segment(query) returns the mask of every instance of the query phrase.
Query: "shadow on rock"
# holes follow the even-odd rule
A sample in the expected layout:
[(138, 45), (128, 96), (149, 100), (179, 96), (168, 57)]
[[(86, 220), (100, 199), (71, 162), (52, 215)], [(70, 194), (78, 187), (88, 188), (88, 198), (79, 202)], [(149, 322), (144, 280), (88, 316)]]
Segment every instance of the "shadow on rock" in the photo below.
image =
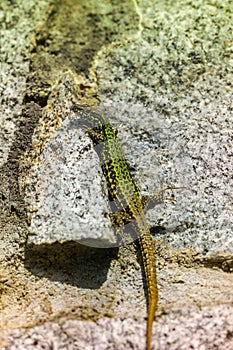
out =
[(47, 244), (26, 246), (25, 251), (25, 256), (24, 265), (32, 274), (38, 277), (45, 277), (52, 281), (59, 281), (63, 283), (73, 285), (82, 288), (98, 289), (106, 280), (108, 271), (112, 260), (116, 258), (118, 253), (118, 248), (105, 249), (88, 247), (76, 242), (69, 241), (69, 242), (62, 243), (56, 242), (51, 245)]

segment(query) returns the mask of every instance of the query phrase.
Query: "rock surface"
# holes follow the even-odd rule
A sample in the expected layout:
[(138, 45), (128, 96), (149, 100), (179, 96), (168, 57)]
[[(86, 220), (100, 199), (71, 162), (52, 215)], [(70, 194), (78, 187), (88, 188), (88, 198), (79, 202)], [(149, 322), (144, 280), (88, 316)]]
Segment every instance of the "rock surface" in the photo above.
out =
[(118, 136), (135, 179), (144, 195), (151, 194), (163, 184), (184, 187), (174, 192), (176, 203), (166, 201), (147, 211), (148, 222), (154, 236), (157, 255), (159, 294), (159, 308), (154, 326), (153, 349), (166, 349), (229, 350), (233, 348), (233, 275), (232, 196), (232, 83), (233, 79), (232, 44), (233, 9), (231, 1), (134, 1), (115, 2), (32, 0), (23, 2), (2, 0), (0, 5), (2, 74), (0, 97), (1, 104), (0, 129), (0, 349), (145, 349), (146, 305), (138, 248), (135, 244), (109, 249), (99, 249), (75, 242), (73, 227), (78, 224), (78, 233), (96, 235), (110, 242), (113, 238), (107, 213), (106, 188), (95, 152), (87, 135), (68, 125), (74, 116), (71, 106), (75, 103), (99, 104), (118, 131)]

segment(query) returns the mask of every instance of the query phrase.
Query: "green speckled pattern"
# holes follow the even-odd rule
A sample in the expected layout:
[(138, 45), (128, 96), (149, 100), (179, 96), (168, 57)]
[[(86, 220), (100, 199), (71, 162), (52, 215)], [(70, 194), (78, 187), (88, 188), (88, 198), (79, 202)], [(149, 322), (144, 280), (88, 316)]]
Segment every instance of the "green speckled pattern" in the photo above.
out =
[(109, 122), (104, 114), (96, 112), (90, 108), (82, 109), (81, 107), (80, 112), (81, 123), (85, 127), (95, 146), (95, 148), (100, 158), (102, 169), (107, 182), (110, 200), (115, 202), (117, 212), (111, 213), (119, 218), (115, 221), (119, 227), (129, 220), (134, 222), (135, 229), (138, 231), (140, 248), (143, 260), (143, 267), (146, 279), (147, 286), (148, 308), (147, 335), (147, 349), (151, 350), (152, 332), (152, 326), (156, 309), (157, 309), (158, 295), (156, 272), (156, 261), (155, 256), (154, 243), (148, 227), (144, 213), (144, 208), (137, 188), (130, 173), (122, 148), (117, 139), (117, 133)]

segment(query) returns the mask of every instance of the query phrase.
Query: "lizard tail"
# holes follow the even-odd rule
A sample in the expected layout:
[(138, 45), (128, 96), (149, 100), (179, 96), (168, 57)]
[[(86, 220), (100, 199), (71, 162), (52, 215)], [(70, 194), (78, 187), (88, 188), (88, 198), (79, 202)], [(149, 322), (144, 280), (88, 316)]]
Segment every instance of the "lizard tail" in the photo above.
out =
[(155, 313), (157, 309), (158, 299), (157, 277), (156, 276), (156, 262), (155, 255), (154, 242), (149, 230), (146, 230), (139, 238), (139, 242), (140, 242), (143, 261), (144, 270), (146, 279), (147, 289), (148, 306), (147, 313), (147, 350), (151, 350), (152, 334), (152, 329)]
[(154, 318), (155, 312), (157, 308), (157, 299), (155, 298), (151, 298), (153, 299), (149, 300), (148, 306), (148, 310), (147, 327), (147, 350), (151, 350), (152, 336), (152, 329)]

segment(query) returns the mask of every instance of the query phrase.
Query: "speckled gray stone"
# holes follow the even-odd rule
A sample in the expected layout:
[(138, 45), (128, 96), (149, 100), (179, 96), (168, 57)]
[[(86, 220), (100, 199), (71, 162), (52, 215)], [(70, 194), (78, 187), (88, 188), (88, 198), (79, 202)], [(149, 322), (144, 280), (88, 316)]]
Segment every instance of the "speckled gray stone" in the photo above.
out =
[(159, 189), (164, 178), (165, 187), (170, 185), (184, 187), (174, 192), (176, 203), (167, 202), (156, 206), (151, 210), (146, 211), (150, 227), (158, 225), (165, 227), (163, 233), (155, 235), (164, 239), (174, 248), (193, 247), (205, 255), (211, 252), (216, 252), (221, 250), (233, 253), (233, 239), (232, 230), (233, 226), (231, 190), (233, 186), (233, 182), (229, 171), (232, 167), (232, 153), (231, 149), (232, 129), (232, 118), (230, 108), (232, 98), (231, 94), (226, 94), (224, 101), (221, 97), (206, 105), (204, 101), (198, 102), (198, 107), (194, 106), (189, 102), (189, 98), (180, 101), (180, 108), (183, 108), (183, 115), (178, 114), (175, 118), (166, 118), (161, 114), (143, 106), (126, 103), (118, 103), (105, 99), (104, 103), (106, 111), (109, 110), (112, 123), (118, 124), (121, 129), (118, 135), (127, 158), (137, 169), (136, 176), (143, 193), (152, 195), (154, 190)]
[[(76, 78), (75, 83), (83, 82), (81, 92), (92, 94), (93, 83), (100, 89), (99, 98), (118, 134), (134, 176), (144, 194), (152, 194), (165, 179), (165, 184), (186, 187), (174, 192), (176, 203), (169, 201), (156, 206), (146, 213), (155, 241), (158, 268), (159, 306), (153, 329), (153, 348), (163, 350), (231, 350), (233, 346), (232, 291), (232, 190), (231, 174), (232, 164), (232, 40), (233, 12), (231, 0), (221, 1), (158, 1), (144, 0), (114, 3), (113, 9), (109, 1), (89, 2), (88, 15), (85, 19), (85, 29), (79, 43), (85, 49), (76, 52), (77, 45), (71, 33), (81, 22), (76, 0), (52, 1), (2, 1), (4, 36), (2, 41), (4, 53), (3, 80), (1, 94), (3, 109), (1, 119), (1, 163), (5, 162), (14, 137), (15, 125), (20, 124), (20, 111), (26, 75), (29, 69), (28, 50), (31, 34), (39, 33), (33, 49), (45, 54), (34, 70), (30, 66), (30, 84), (41, 63), (42, 85), (34, 85), (29, 95), (33, 114), (41, 111), (35, 105), (40, 92), (47, 93), (50, 87), (47, 76), (55, 58), (67, 56), (67, 60), (60, 60), (49, 78), (56, 76), (59, 81), (57, 92), (50, 95), (54, 105), (48, 103), (47, 123), (52, 124), (58, 113), (64, 119), (72, 117), (67, 91), (59, 100), (59, 93), (69, 88), (69, 82), (60, 80), (60, 67), (65, 61), (70, 67), (61, 68), (72, 70), (70, 62), (74, 64), (73, 74)], [(146, 305), (141, 269), (136, 260), (136, 249), (131, 245), (117, 249), (96, 249), (72, 242), (26, 245), (26, 220), (15, 204), (14, 190), (19, 184), (13, 181), (14, 188), (2, 192), (10, 172), (6, 172), (1, 189), (1, 209), (6, 208), (0, 221), (0, 279), (1, 306), (0, 325), (0, 347), (7, 350), (24, 349), (139, 349), (145, 349)], [(51, 136), (41, 153), (35, 155), (42, 159), (31, 173), (32, 185), (42, 186), (41, 196), (46, 203), (62, 205), (53, 192), (57, 185), (49, 176), (57, 163), (66, 176), (60, 173), (62, 196), (66, 199), (66, 190), (71, 196), (70, 185), (81, 188), (81, 183), (71, 178), (72, 166), (81, 153), (72, 152), (71, 157), (64, 151), (47, 147), (59, 144), (59, 140)], [(29, 205), (36, 204), (36, 192), (26, 188), (25, 199)], [(91, 142), (86, 135), (77, 133), (81, 139), (70, 139), (81, 148)], [(116, 31), (109, 41), (109, 15), (121, 34)], [(98, 161), (96, 157), (95, 181), (101, 184)], [(86, 75), (85, 80), (77, 69), (79, 58)], [(81, 2), (82, 8), (81, 16), (86, 13), (87, 1)], [(58, 157), (65, 154), (70, 164), (66, 164)], [(100, 44), (98, 32), (103, 25), (104, 29)], [(38, 169), (45, 175), (46, 182), (41, 181)], [(37, 230), (37, 239), (48, 239)], [(46, 183), (51, 191), (47, 199), (45, 189)], [(52, 213), (47, 211), (49, 222), (53, 224)], [(10, 160), (15, 166), (14, 148)], [(71, 19), (75, 21), (64, 27), (64, 22)], [(51, 3), (58, 5), (46, 12)], [(38, 113), (41, 123), (45, 113)], [(89, 49), (94, 55), (85, 56)], [(42, 29), (35, 29), (41, 21)], [(30, 162), (23, 169), (30, 170)], [(201, 255), (190, 247), (197, 248)], [(60, 239), (66, 238), (59, 232)], [(43, 228), (49, 229), (43, 221)], [(106, 205), (102, 197), (97, 197)], [(29, 112), (25, 117), (32, 117)]]
[(29, 71), (30, 55), (30, 47), (31, 49), (30, 39), (36, 26), (39, 26), (46, 18), (49, 2), (45, 0), (33, 1), (35, 0), (21, 1), (17, 2), (17, 6), (13, 7), (8, 1), (2, 0), (0, 6), (1, 41), (1, 68), (0, 91), (0, 103), (1, 107), (0, 118), (0, 166), (6, 161), (9, 149), (12, 143), (17, 122), (21, 112), (23, 96), (26, 86), (26, 79)]
[(31, 192), (30, 201), (30, 205), (35, 211), (32, 217), (29, 229), (28, 244), (32, 243), (37, 244), (70, 241), (69, 240), (82, 242), (87, 245), (103, 247), (116, 245), (117, 241), (109, 219), (106, 214), (109, 212), (106, 185), (103, 181), (101, 169), (98, 157), (92, 146), (91, 141), (77, 123), (78, 119), (74, 117), (68, 118), (64, 121), (59, 129), (54, 133), (46, 144), (46, 147), (40, 157), (40, 163), (33, 177), (33, 181), (35, 185), (33, 193), (38, 195), (33, 198)]
[[(231, 116), (226, 105), (227, 99), (206, 104), (203, 100), (198, 103), (198, 108), (186, 101), (189, 117), (177, 116), (175, 121), (171, 118), (166, 118), (160, 113), (139, 104), (133, 104), (120, 102), (116, 103), (106, 98), (100, 105), (99, 109), (105, 113), (112, 123), (118, 130), (118, 136), (129, 163), (138, 170), (134, 175), (142, 194), (152, 195), (165, 181), (165, 186), (181, 186), (180, 190), (175, 191), (176, 203), (160, 203), (146, 213), (150, 227), (158, 225), (165, 227), (163, 233), (156, 236), (163, 237), (173, 248), (192, 247), (205, 254), (221, 251), (233, 252), (233, 239), (232, 230), (233, 224), (231, 212), (231, 189), (233, 185), (232, 181), (229, 177), (229, 170), (232, 166), (231, 149)], [(110, 211), (102, 199), (100, 182), (102, 177), (99, 162), (94, 150), (87, 164), (85, 156), (80, 162), (81, 173), (76, 158), (80, 158), (80, 151), (86, 147), (85, 142), (88, 143), (88, 137), (78, 140), (78, 131), (69, 129), (69, 121), (64, 121), (61, 128), (53, 136), (41, 158), (41, 164), (37, 177), (41, 178), (36, 192), (40, 193), (40, 210), (32, 221), (31, 232), (35, 232), (36, 236), (30, 236), (28, 241), (36, 243), (51, 242), (58, 240), (83, 238), (84, 231), (94, 239), (110, 237), (108, 244), (113, 245), (112, 236), (96, 230), (97, 227), (109, 228), (109, 220), (96, 209), (101, 208), (102, 214)], [(82, 198), (92, 197), (93, 206), (87, 205), (87, 217), (80, 218), (83, 208), (82, 200), (75, 198), (75, 194), (80, 195), (79, 191), (74, 189), (78, 186), (88, 189), (88, 184), (95, 184), (95, 176), (100, 185), (92, 187), (100, 189), (95, 194), (81, 195)], [(74, 221), (78, 226), (81, 220), (86, 222), (86, 227), (79, 226), (80, 237), (74, 228)], [(69, 189), (69, 194), (64, 195), (64, 186), (61, 174), (66, 177), (66, 185)], [(51, 190), (47, 182), (49, 178), (56, 185), (56, 189)], [(64, 198), (69, 198), (69, 205), (65, 204)], [(95, 217), (100, 220), (96, 227)], [(86, 174), (93, 179), (88, 182)], [(76, 215), (72, 216), (75, 211), (80, 213)], [(59, 154), (61, 146), (63, 154)], [(91, 169), (95, 169), (91, 176)]]
[[(165, 183), (186, 187), (175, 192), (176, 204), (167, 203), (147, 213), (150, 226), (160, 225), (164, 228), (163, 235), (158, 234), (171, 246), (178, 248), (190, 246), (205, 254), (222, 250), (233, 253), (232, 178), (232, 103), (233, 97), (232, 34), (232, 1), (210, 3), (205, 1), (193, 2), (180, 1), (172, 4), (165, 2), (138, 1), (136, 9), (139, 16), (138, 34), (134, 36), (129, 36), (118, 45), (106, 47), (100, 52), (95, 62), (95, 67), (99, 76), (99, 83), (102, 94), (102, 103), (106, 104), (115, 111), (113, 122), (122, 126), (118, 137), (124, 142), (124, 137), (131, 138), (125, 148), (126, 155), (136, 166), (142, 185), (151, 193), (164, 176)], [(158, 118), (154, 120), (147, 112), (137, 113), (134, 106), (140, 103), (156, 111), (162, 120), (166, 118), (171, 126), (168, 133), (169, 141), (161, 144), (155, 139), (160, 136), (155, 132), (154, 124)]]
[[(58, 349), (90, 350), (94, 349), (103, 350), (109, 349), (110, 350), (145, 350), (145, 345), (143, 340), (145, 329), (143, 319), (136, 321), (130, 318), (123, 321), (120, 319), (111, 319), (103, 318), (95, 323), (86, 321), (71, 320), (67, 321), (61, 321), (57, 324), (48, 323), (30, 330), (20, 332), (19, 330), (12, 330), (9, 337), (10, 343), (4, 350), (36, 350), (48, 349), (52, 346)], [(230, 314), (233, 310), (226, 306), (223, 308), (217, 306), (212, 308), (205, 307), (202, 314), (195, 308), (178, 313), (173, 313), (168, 316), (164, 315), (157, 323), (155, 327), (155, 340), (153, 344), (153, 349), (168, 350), (231, 350), (233, 346), (232, 334), (233, 330), (233, 324)]]

